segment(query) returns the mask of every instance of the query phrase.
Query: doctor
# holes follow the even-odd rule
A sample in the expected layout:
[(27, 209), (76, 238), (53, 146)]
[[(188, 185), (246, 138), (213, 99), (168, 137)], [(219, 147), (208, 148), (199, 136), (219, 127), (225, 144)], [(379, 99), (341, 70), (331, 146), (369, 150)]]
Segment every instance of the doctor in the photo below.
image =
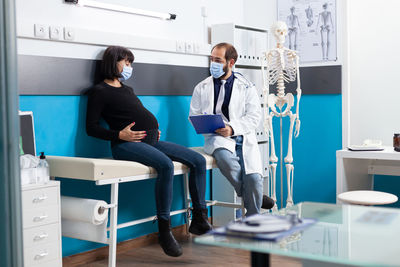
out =
[(272, 208), (274, 204), (273, 200), (262, 194), (262, 166), (260, 153), (254, 129), (259, 125), (261, 118), (261, 107), (255, 86), (238, 73), (231, 72), (238, 56), (236, 50), (230, 43), (219, 43), (212, 48), (210, 68), (211, 76), (202, 81), (195, 87), (191, 101), (190, 110), (190, 115), (213, 114), (221, 114), (226, 126), (216, 130), (214, 134), (204, 135), (205, 139), (204, 150), (215, 158), (218, 167), (234, 188), (238, 196), (242, 198), (247, 211), (246, 216), (259, 213), (261, 208)]

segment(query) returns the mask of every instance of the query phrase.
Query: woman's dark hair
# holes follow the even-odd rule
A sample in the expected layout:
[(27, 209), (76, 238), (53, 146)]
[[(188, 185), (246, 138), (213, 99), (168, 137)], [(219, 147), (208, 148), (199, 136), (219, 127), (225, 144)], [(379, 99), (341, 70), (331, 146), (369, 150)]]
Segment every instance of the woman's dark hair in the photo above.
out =
[(227, 62), (232, 59), (234, 59), (235, 64), (236, 63), (238, 56), (237, 52), (234, 46), (228, 43), (218, 43), (220, 44), (217, 44), (210, 50), (213, 51), (215, 47), (216, 48), (225, 48), (225, 58)]
[(124, 47), (118, 46), (110, 46), (105, 50), (101, 64), (101, 71), (104, 78), (105, 79), (109, 79), (120, 78), (121, 76), (120, 72), (118, 70), (117, 64), (120, 60), (127, 59), (131, 64), (134, 60), (134, 56), (132, 52), (128, 49)]

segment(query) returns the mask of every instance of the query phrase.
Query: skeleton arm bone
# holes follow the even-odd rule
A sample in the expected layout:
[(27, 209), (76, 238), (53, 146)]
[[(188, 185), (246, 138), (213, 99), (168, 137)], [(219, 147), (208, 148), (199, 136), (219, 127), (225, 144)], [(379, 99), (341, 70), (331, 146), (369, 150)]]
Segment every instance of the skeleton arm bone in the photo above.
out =
[(315, 34), (317, 35), (318, 33), (318, 29), (320, 21), (321, 15), (322, 17), (321, 13), (319, 13), (317, 22), (315, 30)]
[(300, 32), (300, 29), (301, 31), (299, 20), (297, 16), (296, 17), (297, 24)]
[(332, 32), (334, 31), (334, 26), (332, 18), (331, 13), (329, 13), (329, 16), (331, 24)]
[(297, 138), (299, 134), (300, 130), (300, 125), (301, 123), (299, 117), (300, 119), (299, 112), (299, 106), (302, 92), (301, 87), (300, 75), (299, 66), (299, 58), (296, 54), (297, 75), (297, 86), (296, 93), (297, 91), (296, 99), (297, 97), (296, 110), (295, 133), (295, 137)]
[(289, 25), (290, 28), (292, 24), (291, 22), (291, 18), (290, 15), (288, 16), (287, 16), (286, 20), (286, 24)]

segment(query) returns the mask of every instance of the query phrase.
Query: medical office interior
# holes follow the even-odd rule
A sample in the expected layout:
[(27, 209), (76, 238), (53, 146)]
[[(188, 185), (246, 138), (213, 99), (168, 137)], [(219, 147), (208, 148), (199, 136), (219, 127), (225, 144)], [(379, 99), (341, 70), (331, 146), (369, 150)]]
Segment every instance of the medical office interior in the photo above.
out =
[[(276, 39), (270, 27), (278, 20), (284, 20), (288, 26), (285, 47), (298, 51), (302, 95), (297, 113), (301, 122), (298, 137), (292, 136), (292, 145), (288, 144), (288, 133), (292, 130), (289, 117), (273, 118), (274, 149), (278, 159), (274, 183), (270, 167), (271, 140), (262, 123), (256, 130), (264, 168), (264, 192), (269, 195), (276, 193), (277, 209), (286, 208), (288, 195), (287, 171), (284, 159), (290, 147), (293, 155), (292, 194), (294, 205), (304, 202), (343, 204), (337, 197), (340, 192), (369, 189), (400, 196), (400, 152), (393, 152), (388, 156), (364, 161), (372, 151), (350, 152), (347, 147), (362, 148), (369, 145), (393, 149), (393, 136), (400, 133), (399, 107), (400, 91), (397, 84), (400, 40), (397, 15), (400, 5), (397, 0), (331, 0), (327, 1), (295, 0), (198, 0), (140, 1), (118, 0), (69, 1), (59, 0), (15, 0), (15, 9), (18, 93), (18, 111), (32, 116), (36, 155), (43, 151), (49, 158), (51, 172), (51, 157), (112, 158), (109, 143), (88, 136), (85, 129), (87, 97), (84, 93), (99, 80), (97, 69), (105, 49), (112, 44), (127, 47), (134, 55), (132, 79), (128, 82), (144, 105), (157, 118), (161, 132), (161, 140), (174, 142), (187, 147), (203, 147), (204, 137), (196, 133), (188, 118), (191, 99), (194, 87), (209, 75), (210, 51), (217, 42), (229, 42), (235, 46), (239, 55), (234, 71), (241, 73), (257, 87), (261, 103), (265, 97), (265, 74), (262, 70), (263, 58), (266, 52), (276, 48)], [(58, 240), (52, 240), (54, 258), (46, 259), (47, 254), (38, 254), (31, 259), (25, 254), (33, 249), (25, 243), (23, 251), (25, 266), (61, 266), (64, 258), (64, 266), (90, 266), (88, 262), (73, 262), (81, 255), (92, 256), (93, 263), (99, 257), (105, 266), (119, 266), (119, 254), (108, 249), (107, 236), (95, 237), (98, 233), (88, 233), (89, 239), (79, 240), (87, 228), (71, 227), (78, 233), (61, 236), (63, 216), (58, 209), (54, 232), (59, 231)], [(120, 183), (117, 191), (118, 213), (117, 224), (154, 217), (154, 179), (144, 179), (139, 181)], [(299, 253), (323, 251), (324, 256), (343, 254), (350, 259), (360, 252), (351, 249), (363, 243), (362, 237), (349, 235), (349, 247), (342, 247), (340, 229), (333, 228), (327, 231), (315, 229), (310, 246), (296, 247)], [(112, 202), (112, 184), (56, 176), (61, 196)], [(134, 244), (152, 245), (145, 239), (158, 231), (156, 224), (150, 219), (116, 230), (115, 241), (120, 245), (133, 240), (140, 240)], [(207, 172), (206, 200), (239, 201), (232, 188), (217, 170)], [(214, 225), (223, 225), (242, 216), (241, 208), (209, 207), (209, 213)], [(174, 178), (172, 211), (186, 209), (184, 175), (178, 173)], [(172, 227), (183, 229), (186, 223), (186, 212), (171, 216)], [(85, 1), (122, 7), (120, 11), (84, 5)], [(294, 110), (299, 99), (295, 80), (284, 88), (295, 96)], [(165, 18), (128, 12), (129, 8), (164, 14)], [(165, 262), (192, 265), (196, 263), (165, 257)], [(289, 261), (287, 266), (302, 266), (302, 261)], [(396, 209), (400, 207), (399, 202), (381, 206)], [(268, 94), (276, 94), (276, 86), (270, 85)], [(228, 262), (233, 266), (241, 266), (232, 257)], [(207, 267), (207, 256), (197, 260)], [(307, 55), (304, 51), (306, 45), (314, 46)], [(375, 260), (366, 248), (365, 258)], [(312, 35), (313, 43), (306, 43), (308, 34)], [(365, 153), (357, 158), (347, 153)], [(330, 235), (329, 248), (326, 247), (326, 235)], [(288, 244), (291, 250), (296, 250), (295, 244)], [(330, 28), (324, 28), (323, 22), (330, 24)], [(331, 18), (324, 17), (328, 9)], [(28, 212), (22, 208), (22, 218)], [(79, 166), (72, 171), (79, 173)], [(124, 248), (117, 245), (117, 252)], [(109, 211), (107, 219), (113, 219)], [(271, 182), (277, 187), (273, 191)], [(105, 242), (91, 242), (99, 239)]]

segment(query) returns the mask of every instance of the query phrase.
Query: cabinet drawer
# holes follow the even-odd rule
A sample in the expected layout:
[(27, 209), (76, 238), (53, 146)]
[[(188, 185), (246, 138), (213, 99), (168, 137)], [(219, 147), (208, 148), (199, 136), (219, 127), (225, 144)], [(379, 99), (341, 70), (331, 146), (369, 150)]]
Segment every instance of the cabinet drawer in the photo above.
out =
[(23, 214), (23, 226), (24, 230), (26, 228), (39, 226), (47, 224), (55, 223), (59, 221), (59, 207), (58, 205), (55, 205), (51, 206), (29, 210), (25, 210)]
[(27, 229), (23, 231), (24, 248), (28, 248), (39, 245), (51, 242), (55, 242), (61, 239), (61, 236), (59, 232), (59, 223), (54, 223), (56, 224), (52, 224), (31, 228)]
[(44, 187), (46, 188), (42, 188), (31, 190), (22, 191), (22, 204), (23, 210), (24, 212), (28, 210), (53, 205), (57, 205), (59, 201), (58, 197), (59, 193), (59, 188), (57, 187)]
[(36, 264), (38, 265), (33, 265), (29, 266), (25, 264), (25, 267), (62, 267), (62, 259), (57, 259), (57, 260), (41, 263)]
[(42, 266), (45, 264), (41, 264), (48, 262), (59, 259), (61, 258), (60, 251), (59, 242), (54, 242), (32, 248), (26, 249), (24, 255), (24, 265), (28, 267), (38, 265)]

